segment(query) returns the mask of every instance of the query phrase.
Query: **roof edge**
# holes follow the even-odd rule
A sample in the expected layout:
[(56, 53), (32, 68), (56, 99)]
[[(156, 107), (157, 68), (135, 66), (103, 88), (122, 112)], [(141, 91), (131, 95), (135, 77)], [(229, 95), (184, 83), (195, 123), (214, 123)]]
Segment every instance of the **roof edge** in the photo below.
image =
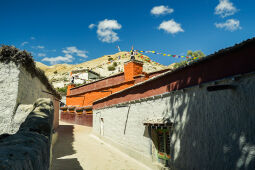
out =
[(121, 75), (122, 74), (124, 74), (124, 72), (119, 73), (108, 77), (107, 77), (94, 81), (90, 83), (89, 83), (79, 86), (71, 88), (72, 89), (74, 89), (86, 86), (100, 81), (110, 78)]
[(99, 102), (115, 95), (121, 93), (125, 91), (136, 87), (142, 85), (146, 83), (154, 80), (169, 74), (173, 74), (177, 72), (192, 66), (197, 64), (211, 59), (220, 55), (224, 55), (227, 53), (234, 52), (232, 51), (238, 50), (251, 43), (255, 43), (255, 37), (248, 39), (238, 44), (236, 44), (233, 46), (232, 46), (219, 50), (216, 52), (212, 54), (208, 55), (207, 56), (197, 60), (195, 60), (186, 65), (182, 66), (172, 70), (170, 70), (159, 75), (153, 77), (147, 80), (136, 84), (130, 87), (117, 92), (110, 95), (106, 97), (100, 99), (93, 102), (93, 104)]

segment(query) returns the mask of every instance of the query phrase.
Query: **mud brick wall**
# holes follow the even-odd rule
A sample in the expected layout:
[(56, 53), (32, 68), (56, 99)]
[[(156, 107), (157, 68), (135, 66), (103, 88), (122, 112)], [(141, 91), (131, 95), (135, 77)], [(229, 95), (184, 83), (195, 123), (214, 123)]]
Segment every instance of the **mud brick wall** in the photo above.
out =
[(31, 107), (31, 111), (25, 120), (21, 125), (17, 133), (13, 135), (6, 134), (0, 135), (0, 170), (19, 170), (23, 169), (28, 170), (48, 170), (50, 167), (50, 158), (51, 138), (53, 126), (53, 122), (54, 110), (53, 102), (49, 99), (41, 98), (36, 101)]
[(28, 114), (24, 114), (24, 115), (18, 118), (16, 112), (20, 105), (25, 104), (32, 104), (39, 98), (51, 98), (54, 103), (55, 113), (54, 127), (57, 128), (58, 124), (58, 115), (59, 115), (58, 111), (59, 103), (54, 96), (43, 92), (44, 91), (49, 91), (46, 86), (42, 83), (38, 77), (33, 77), (24, 67), (15, 65), (13, 62), (7, 64), (3, 63), (0, 63), (0, 99), (1, 97), (0, 104), (0, 134), (6, 133), (13, 134), (17, 132), (18, 128), (12, 125), (19, 123), (21, 124), (24, 120)]

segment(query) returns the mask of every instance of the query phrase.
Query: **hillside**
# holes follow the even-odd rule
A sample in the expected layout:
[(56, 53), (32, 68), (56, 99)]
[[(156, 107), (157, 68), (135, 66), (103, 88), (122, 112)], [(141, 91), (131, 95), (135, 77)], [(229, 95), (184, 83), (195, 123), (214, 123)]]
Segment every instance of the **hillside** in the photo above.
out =
[[(75, 65), (67, 64), (59, 64), (51, 66), (48, 66), (43, 64), (39, 62), (36, 63), (37, 67), (38, 67), (45, 71), (45, 73), (48, 78), (52, 83), (55, 88), (60, 87), (62, 87), (69, 83), (69, 74), (72, 70), (87, 69), (87, 68), (98, 73), (103, 77), (107, 77), (118, 73), (123, 71), (124, 62), (128, 61), (130, 58), (130, 54), (127, 52), (118, 52), (118, 53), (110, 55), (105, 55), (96, 59), (92, 60), (79, 64)], [(144, 62), (144, 71), (150, 73), (148, 72), (152, 72), (168, 68), (168, 66), (165, 66), (160, 64), (153, 61), (147, 56), (138, 53), (136, 56), (136, 59)], [(113, 71), (108, 71), (108, 67), (113, 65), (115, 61), (117, 65)]]

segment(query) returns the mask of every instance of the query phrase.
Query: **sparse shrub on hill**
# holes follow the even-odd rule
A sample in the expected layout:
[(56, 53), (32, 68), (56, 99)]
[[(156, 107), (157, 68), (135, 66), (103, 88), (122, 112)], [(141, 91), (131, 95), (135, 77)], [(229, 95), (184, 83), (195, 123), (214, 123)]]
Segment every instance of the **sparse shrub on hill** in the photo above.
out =
[(65, 76), (63, 80), (65, 81), (69, 81), (70, 80), (66, 77)]
[(183, 66), (188, 64), (186, 63), (190, 62), (187, 60), (185, 60), (178, 63), (175, 63), (173, 66), (173, 68), (177, 68)]
[(200, 58), (205, 57), (205, 54), (200, 50), (194, 51), (193, 53), (190, 49), (189, 51), (188, 49), (187, 56), (196, 57)]
[(52, 83), (58, 81), (57, 79), (53, 78), (49, 81)]
[(117, 62), (113, 62), (113, 66), (116, 67), (118, 65)]
[(58, 70), (54, 71), (54, 75), (55, 74), (59, 73), (56, 71)]
[(109, 56), (108, 61), (112, 61), (113, 59), (114, 58), (110, 57)]
[(115, 69), (115, 67), (113, 66), (108, 66), (108, 71), (114, 71)]
[(67, 92), (67, 86), (64, 87), (55, 89), (59, 92), (57, 93), (60, 93), (61, 96), (66, 96)]
[(75, 87), (78, 87), (83, 85), (87, 83), (86, 82), (82, 84), (82, 83), (75, 84)]
[[(205, 57), (205, 55), (201, 50), (195, 51), (194, 52), (190, 50), (188, 50), (187, 55), (188, 56), (193, 57), (197, 57), (199, 59), (203, 57)], [(190, 59), (187, 59), (178, 63), (175, 63), (175, 65), (173, 65), (173, 68), (176, 68), (187, 65), (188, 63), (192, 61), (192, 59), (188, 58)]]

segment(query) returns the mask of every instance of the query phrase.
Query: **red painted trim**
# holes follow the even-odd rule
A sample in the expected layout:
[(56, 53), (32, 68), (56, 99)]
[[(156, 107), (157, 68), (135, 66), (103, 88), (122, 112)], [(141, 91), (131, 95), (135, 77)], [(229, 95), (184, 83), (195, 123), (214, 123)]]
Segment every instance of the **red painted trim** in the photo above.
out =
[(120, 85), (133, 83), (136, 81), (134, 80), (130, 80), (132, 81), (122, 82), (121, 83), (109, 86), (102, 87), (102, 88), (95, 89), (88, 91), (84, 91), (86, 92), (82, 91), (82, 92), (70, 95), (65, 96), (67, 97), (74, 97), (78, 95), (82, 95), (86, 93), (96, 91), (100, 91), (106, 89), (113, 88), (117, 86), (121, 86)]
[(98, 109), (116, 104), (148, 97), (161, 94), (167, 92), (171, 91), (178, 90), (203, 83), (216, 80), (222, 79), (234, 75), (247, 73), (255, 71), (255, 38), (244, 43), (238, 45), (234, 47), (219, 51), (219, 52), (209, 56), (191, 65), (179, 70), (173, 71), (161, 76), (160, 75), (156, 78), (145, 82), (140, 84), (140, 85), (129, 88), (119, 93), (113, 94), (101, 100), (94, 102), (93, 109)]

